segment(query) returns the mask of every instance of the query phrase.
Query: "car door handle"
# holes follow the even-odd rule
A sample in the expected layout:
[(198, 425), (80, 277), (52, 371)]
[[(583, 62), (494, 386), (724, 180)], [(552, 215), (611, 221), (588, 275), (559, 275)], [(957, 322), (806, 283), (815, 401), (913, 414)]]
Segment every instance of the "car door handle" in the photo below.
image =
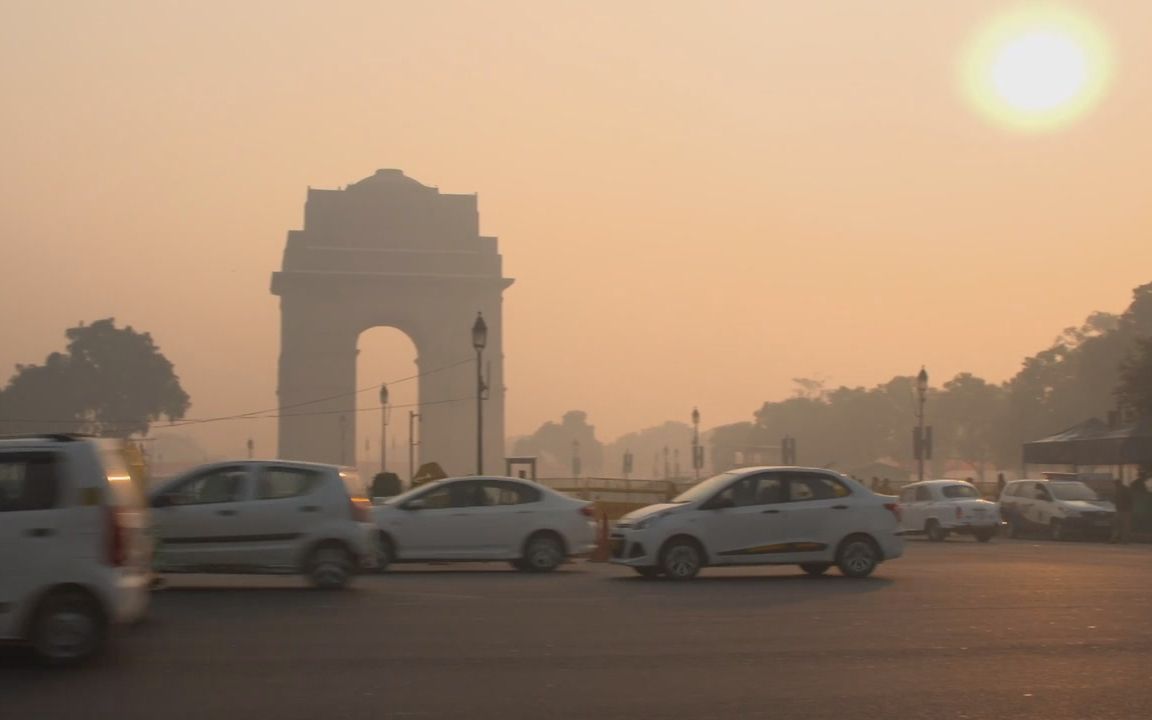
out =
[(849, 506), (845, 505), (835, 505), (830, 508), (836, 510), (842, 510), (849, 509)]
[(33, 528), (25, 531), (25, 534), (32, 537), (48, 537), (55, 534), (55, 530), (50, 528)]
[(311, 505), (307, 505), (299, 507), (299, 511), (304, 512), (317, 512), (321, 509), (319, 506)]
[(219, 510), (215, 513), (222, 516), (235, 516), (238, 512), (234, 510)]
[(777, 509), (770, 509), (762, 511), (762, 514), (779, 514), (781, 511)]

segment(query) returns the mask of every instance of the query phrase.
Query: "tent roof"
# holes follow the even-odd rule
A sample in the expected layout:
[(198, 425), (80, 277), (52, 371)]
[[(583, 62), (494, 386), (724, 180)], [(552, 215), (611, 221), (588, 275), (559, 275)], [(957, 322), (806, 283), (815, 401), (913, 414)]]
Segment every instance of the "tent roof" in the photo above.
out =
[(1152, 418), (1143, 418), (1138, 422), (1112, 429), (1098, 418), (1092, 418), (1084, 422), (1048, 437), (1024, 444), (1024, 462), (1031, 464), (1046, 464), (1090, 466), (1098, 465), (1143, 464), (1152, 463)]

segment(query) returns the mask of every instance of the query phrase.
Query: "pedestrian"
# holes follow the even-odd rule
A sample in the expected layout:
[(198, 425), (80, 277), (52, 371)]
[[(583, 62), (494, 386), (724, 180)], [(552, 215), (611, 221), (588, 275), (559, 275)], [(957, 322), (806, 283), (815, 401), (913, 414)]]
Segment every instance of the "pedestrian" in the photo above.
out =
[(1003, 494), (1004, 489), (1006, 485), (1006, 481), (1004, 473), (1000, 472), (997, 477), (997, 497)]
[[(1115, 510), (1111, 543), (1128, 543), (1131, 530), (1133, 507), (1132, 489), (1123, 483), (1122, 479), (1118, 478), (1114, 481), (1114, 501)], [(1138, 478), (1137, 482), (1144, 482)]]

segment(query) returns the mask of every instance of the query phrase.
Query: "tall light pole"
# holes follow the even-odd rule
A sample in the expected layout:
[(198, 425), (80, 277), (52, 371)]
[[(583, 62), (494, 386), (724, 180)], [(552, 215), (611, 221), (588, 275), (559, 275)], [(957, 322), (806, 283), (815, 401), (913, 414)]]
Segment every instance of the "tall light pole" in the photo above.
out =
[(251, 437), (248, 438), (246, 446), (247, 446), (248, 459), (253, 459), (254, 455), (254, 448), (255, 446), (254, 441)]
[(692, 461), (694, 472), (694, 479), (699, 482), (702, 466), (702, 456), (699, 433), (700, 414), (697, 408), (694, 407), (691, 416), (693, 427)]
[(408, 437), (408, 460), (410, 481), (414, 479), (416, 473), (415, 460), (415, 448), (418, 442), (415, 438), (415, 433), (416, 421), (421, 417), (419, 413), (409, 410)]
[(925, 456), (929, 453), (927, 439), (925, 433), (925, 406), (929, 377), (923, 365), (916, 379), (916, 387), (918, 403), (916, 435), (914, 439), (914, 449), (917, 461), (918, 473), (918, 481), (924, 481), (924, 466)]
[(380, 472), (382, 473), (387, 471), (387, 428), (390, 414), (389, 399), (389, 393), (386, 384), (381, 383), (379, 395), (382, 415), (381, 441)]
[(347, 417), (343, 414), (339, 416), (340, 440), (340, 465), (345, 466), (347, 465), (347, 458), (346, 454), (347, 448)]
[(477, 380), (476, 389), (477, 423), (477, 475), (483, 475), (483, 402), (486, 386), (483, 375), (482, 364), (482, 355), (487, 342), (487, 325), (479, 312), (472, 328), (472, 344), (476, 352), (476, 376)]

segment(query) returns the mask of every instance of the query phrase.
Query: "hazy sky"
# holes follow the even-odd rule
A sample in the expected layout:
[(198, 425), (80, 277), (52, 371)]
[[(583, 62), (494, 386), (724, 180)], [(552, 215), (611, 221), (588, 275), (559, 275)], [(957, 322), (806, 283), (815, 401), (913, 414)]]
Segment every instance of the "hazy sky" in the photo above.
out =
[[(499, 236), (507, 274), (518, 281), (505, 295), (509, 434), (525, 433), (571, 408), (586, 410), (603, 440), (700, 409), (705, 427), (746, 419), (763, 401), (788, 396), (794, 376), (865, 386), (927, 366), (935, 382), (967, 370), (1000, 382), (1014, 373), (1021, 360), (1093, 310), (1121, 310), (1133, 286), (1152, 280), (1148, 171), (1152, 168), (1152, 3), (1123, 0), (1068, 3), (1096, 22), (1111, 43), (1115, 73), (1100, 105), (1071, 125), (1038, 134), (1007, 128), (975, 112), (961, 90), (958, 67), (970, 38), (1012, 3), (983, 0), (865, 0), (710, 2), (189, 1), (0, 2), (0, 231), (7, 263), (0, 301), (6, 310), (0, 370), (61, 348), (65, 326), (110, 315), (153, 333), (191, 395), (196, 418), (275, 406), (278, 304), (268, 289), (289, 229), (300, 228), (306, 186), (339, 187), (389, 167), (448, 192), (478, 193), (483, 233)], [(377, 331), (363, 343), (361, 385), (409, 374), (414, 351), (396, 331)], [(200, 426), (195, 435), (219, 453), (238, 454), (251, 434), (266, 455), (274, 443), (274, 420)], [(410, 399), (413, 388), (395, 387), (395, 401)]]

